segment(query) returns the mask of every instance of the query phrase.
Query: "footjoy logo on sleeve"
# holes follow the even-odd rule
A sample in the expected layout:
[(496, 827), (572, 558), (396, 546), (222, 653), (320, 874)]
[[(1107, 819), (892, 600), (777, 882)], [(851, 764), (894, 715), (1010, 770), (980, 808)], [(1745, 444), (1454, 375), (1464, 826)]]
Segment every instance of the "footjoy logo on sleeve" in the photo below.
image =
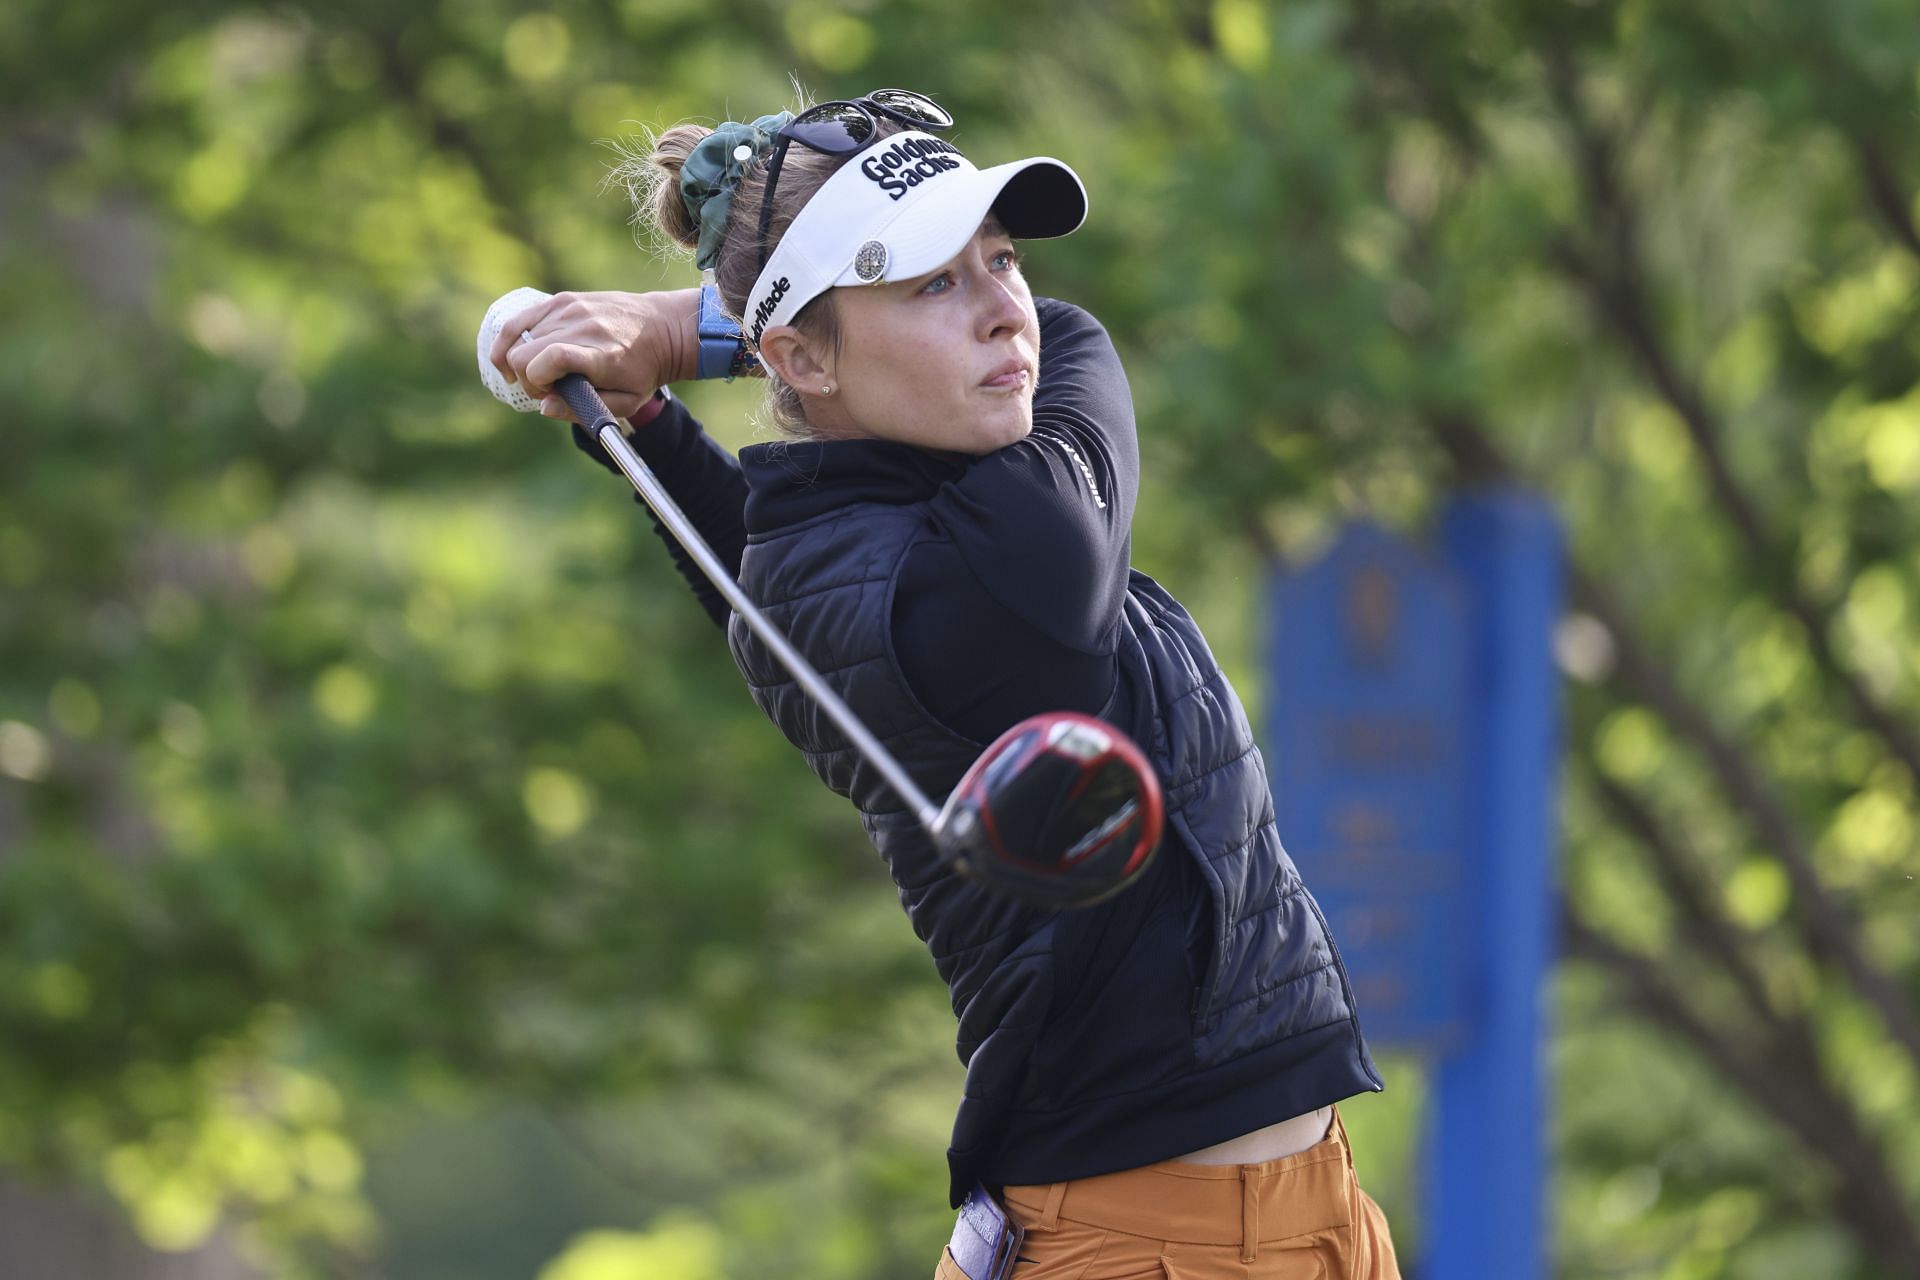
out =
[(908, 138), (877, 151), (862, 161), (859, 170), (897, 202), (908, 190), (935, 176), (961, 167), (958, 149), (949, 144), (932, 138)]
[(767, 296), (755, 309), (750, 330), (751, 341), (757, 346), (768, 321), (791, 286), (790, 278), (783, 276), (774, 282)]

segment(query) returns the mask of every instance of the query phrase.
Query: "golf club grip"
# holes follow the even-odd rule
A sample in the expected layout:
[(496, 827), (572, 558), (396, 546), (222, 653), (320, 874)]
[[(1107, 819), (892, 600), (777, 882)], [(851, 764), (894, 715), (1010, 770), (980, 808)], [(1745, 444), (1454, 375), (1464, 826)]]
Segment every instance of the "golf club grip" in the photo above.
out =
[(569, 373), (558, 379), (557, 388), (573, 412), (576, 419), (592, 435), (597, 435), (603, 426), (611, 424), (617, 428), (617, 421), (593, 387), (583, 375)]

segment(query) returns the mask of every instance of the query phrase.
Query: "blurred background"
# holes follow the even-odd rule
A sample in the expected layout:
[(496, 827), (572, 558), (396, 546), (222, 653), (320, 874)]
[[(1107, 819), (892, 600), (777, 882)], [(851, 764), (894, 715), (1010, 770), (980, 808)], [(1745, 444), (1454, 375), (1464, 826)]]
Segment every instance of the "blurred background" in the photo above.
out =
[[(557, 423), (507, 413), (477, 384), (471, 342), (484, 306), (510, 287), (643, 289), (691, 283), (692, 267), (634, 239), (605, 141), (684, 119), (747, 118), (792, 102), (791, 74), (819, 98), (902, 84), (940, 97), (976, 160), (1055, 153), (1087, 179), (1094, 213), (1080, 235), (1029, 250), (1034, 291), (1084, 303), (1112, 329), (1132, 376), (1147, 466), (1135, 557), (1196, 613), (1259, 722), (1264, 583), (1358, 516), (1417, 533), (1451, 490), (1514, 481), (1550, 495), (1569, 528), (1572, 594), (1555, 645), (1566, 680), (1559, 963), (1552, 986), (1553, 1273), (1678, 1280), (1920, 1275), (1920, 930), (1915, 783), (1920, 764), (1920, 33), (1909, 0), (1122, 0), (1099, 4), (442, 0), (429, 6), (14, 1), (0, 11), (0, 1003), (0, 1274), (12, 1277), (464, 1279), (928, 1275), (949, 1230), (943, 1152), (961, 1079), (945, 995), (853, 819), (762, 718), (621, 482), (578, 455)], [(1411, 1258), (1421, 1232), (1412, 1165), (1425, 1089), (1420, 1061), (1384, 1057), (1389, 1092), (1347, 1108), (1363, 1172)], [(686, 388), (693, 407), (729, 445), (768, 437), (749, 381)]]

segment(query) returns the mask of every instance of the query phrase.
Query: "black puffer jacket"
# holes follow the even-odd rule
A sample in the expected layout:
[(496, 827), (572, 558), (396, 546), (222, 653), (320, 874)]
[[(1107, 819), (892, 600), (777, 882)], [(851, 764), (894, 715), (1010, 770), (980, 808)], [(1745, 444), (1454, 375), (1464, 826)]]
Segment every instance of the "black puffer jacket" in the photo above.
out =
[[(1052, 914), (997, 899), (943, 871), (913, 817), (736, 617), (728, 641), (757, 701), (830, 788), (852, 799), (952, 997), (968, 1079), (949, 1152), (955, 1202), (971, 1184), (1042, 1183), (1114, 1171), (1179, 1155), (1381, 1085), (1361, 1038), (1339, 954), (1277, 835), (1264, 767), (1240, 703), (1189, 614), (1154, 581), (1124, 563), (1138, 468), (1130, 411), (1089, 414), (1074, 388), (1118, 362), (1097, 323), (1075, 308), (1042, 302), (1042, 360), (1032, 436), (978, 460), (876, 440), (752, 445), (740, 454), (740, 497), (714, 500), (725, 452), (690, 439), (682, 411), (643, 449), (669, 487), (700, 504), (703, 533), (739, 562), (742, 585), (936, 800), (948, 792), (994, 732), (1050, 704), (1051, 688), (1087, 688), (1086, 671), (1105, 672), (1101, 694), (1064, 707), (1102, 716), (1133, 736), (1156, 766), (1169, 803), (1167, 840), (1153, 869), (1130, 891), (1090, 909)], [(1060, 635), (1059, 674), (983, 699), (945, 687), (944, 674), (1045, 665), (1052, 650), (1031, 643), (1028, 663), (1010, 641), (1015, 625), (1043, 631), (1063, 598), (1079, 633)]]

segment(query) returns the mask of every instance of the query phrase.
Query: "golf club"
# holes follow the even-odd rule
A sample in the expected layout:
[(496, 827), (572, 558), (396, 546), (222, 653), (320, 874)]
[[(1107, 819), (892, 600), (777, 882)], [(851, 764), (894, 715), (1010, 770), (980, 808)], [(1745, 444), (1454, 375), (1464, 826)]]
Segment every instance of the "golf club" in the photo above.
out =
[[(1016, 724), (988, 746), (956, 785), (944, 806), (936, 806), (857, 716), (749, 598), (629, 443), (615, 418), (585, 377), (569, 373), (555, 384), (579, 423), (600, 443), (653, 511), (757, 637), (912, 810), (944, 862), (976, 884), (1034, 905), (1052, 908), (1089, 905), (1120, 891), (1145, 869), (1158, 846), (1165, 813), (1155, 770), (1125, 734), (1095, 718), (1072, 712), (1046, 712)], [(481, 378), (500, 401), (522, 411), (537, 411), (539, 404), (516, 384), (507, 383), (487, 357), (505, 319), (549, 295), (522, 288), (505, 295), (489, 308), (478, 335)]]

